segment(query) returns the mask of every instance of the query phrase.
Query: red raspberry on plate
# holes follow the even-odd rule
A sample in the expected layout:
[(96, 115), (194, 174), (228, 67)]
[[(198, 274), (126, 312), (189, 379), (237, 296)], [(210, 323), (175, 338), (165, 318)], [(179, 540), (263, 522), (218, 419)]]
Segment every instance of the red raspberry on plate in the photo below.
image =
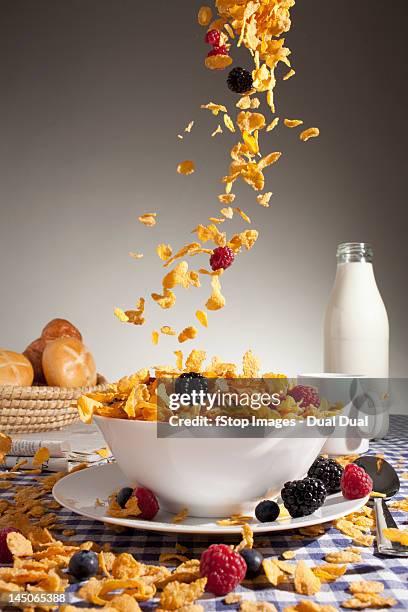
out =
[(0, 530), (0, 563), (13, 563), (13, 556), (8, 547), (7, 542), (7, 537), (8, 533), (14, 532), (21, 533), (21, 531), (15, 528), (11, 527), (7, 527)]
[(235, 257), (234, 252), (228, 247), (218, 247), (214, 249), (214, 250), (210, 258), (210, 264), (213, 271), (215, 271), (221, 268), (225, 269), (232, 265)]
[(156, 497), (153, 492), (146, 488), (142, 487), (136, 487), (132, 495), (136, 497), (139, 508), (141, 510), (141, 514), (137, 517), (138, 519), (151, 520), (154, 518), (159, 510), (159, 506), (158, 501)]
[(240, 554), (232, 550), (229, 546), (222, 544), (214, 544), (202, 553), (200, 563), (200, 577), (207, 577), (206, 590), (217, 596), (225, 595), (235, 589), (241, 582), (244, 578), (247, 570), (246, 562)]
[(226, 46), (225, 45), (217, 46), (219, 45), (215, 46), (214, 47), (214, 48), (208, 52), (207, 57), (219, 55), (228, 55), (228, 51)]
[(316, 407), (320, 407), (320, 399), (316, 389), (313, 387), (301, 385), (297, 385), (288, 391), (288, 395), (290, 395), (302, 408), (306, 408), (311, 405)]
[(207, 32), (205, 36), (205, 43), (209, 44), (213, 46), (218, 46), (220, 42), (221, 34), (220, 36), (220, 31), (216, 29), (212, 29)]
[(353, 463), (346, 465), (341, 478), (340, 485), (343, 496), (347, 499), (360, 499), (370, 494), (373, 488), (373, 482), (371, 478), (363, 468)]

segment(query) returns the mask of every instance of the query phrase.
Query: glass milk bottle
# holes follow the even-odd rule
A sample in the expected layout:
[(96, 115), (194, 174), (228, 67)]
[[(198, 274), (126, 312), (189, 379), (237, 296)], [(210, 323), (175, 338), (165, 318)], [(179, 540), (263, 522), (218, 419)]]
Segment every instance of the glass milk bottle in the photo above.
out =
[[(389, 323), (385, 306), (375, 280), (373, 265), (373, 251), (371, 245), (364, 243), (341, 243), (337, 250), (337, 270), (334, 284), (326, 311), (324, 326), (324, 372), (362, 375), (372, 378), (389, 378)], [(384, 413), (377, 423), (372, 437), (380, 437), (385, 434), (388, 428), (388, 414)]]

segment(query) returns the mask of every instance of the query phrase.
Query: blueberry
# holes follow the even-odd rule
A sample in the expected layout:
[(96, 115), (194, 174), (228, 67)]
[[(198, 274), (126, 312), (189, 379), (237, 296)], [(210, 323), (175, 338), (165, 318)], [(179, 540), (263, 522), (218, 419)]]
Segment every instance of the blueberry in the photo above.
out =
[(78, 580), (85, 580), (97, 574), (99, 567), (98, 558), (95, 552), (86, 550), (82, 550), (77, 552), (71, 557), (68, 568), (69, 573)]
[(123, 487), (117, 494), (117, 502), (121, 508), (124, 508), (127, 502), (131, 496), (133, 492), (133, 489), (129, 487)]
[(255, 513), (257, 519), (262, 523), (275, 521), (278, 517), (280, 513), (280, 508), (276, 502), (267, 500), (263, 500), (256, 506)]
[(263, 555), (255, 549), (244, 548), (240, 554), (244, 559), (246, 563), (247, 567), (246, 578), (250, 578), (256, 576), (259, 572), (263, 559)]

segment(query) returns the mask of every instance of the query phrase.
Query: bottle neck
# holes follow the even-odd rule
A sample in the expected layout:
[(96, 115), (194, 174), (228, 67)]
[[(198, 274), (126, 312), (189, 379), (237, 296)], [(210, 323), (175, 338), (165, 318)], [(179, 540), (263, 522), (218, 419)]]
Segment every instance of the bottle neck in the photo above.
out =
[(337, 252), (337, 264), (360, 263), (367, 263), (372, 264), (373, 258), (373, 250), (371, 246), (367, 243), (342, 243), (338, 245)]

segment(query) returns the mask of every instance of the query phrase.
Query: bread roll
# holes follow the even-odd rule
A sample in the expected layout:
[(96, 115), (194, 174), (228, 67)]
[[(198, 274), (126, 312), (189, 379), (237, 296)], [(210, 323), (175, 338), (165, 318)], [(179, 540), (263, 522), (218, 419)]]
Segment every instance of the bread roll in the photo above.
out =
[(43, 353), (42, 362), (43, 369), (47, 384), (51, 386), (68, 387), (92, 386), (96, 384), (97, 377), (95, 363), (91, 354), (78, 338), (59, 338), (50, 342), (47, 342)]
[(82, 336), (78, 329), (72, 324), (68, 320), (57, 318), (50, 321), (44, 328), (41, 335), (42, 338), (47, 341), (54, 340), (58, 338), (67, 337), (72, 337), (76, 338), (82, 342)]
[(40, 384), (45, 384), (45, 379), (42, 367), (42, 357), (46, 342), (43, 338), (38, 338), (40, 339), (35, 340), (25, 349), (24, 354), (33, 366), (34, 374), (34, 382)]
[(34, 376), (33, 368), (29, 360), (22, 354), (4, 349), (0, 349), (0, 385), (27, 386), (31, 386)]

